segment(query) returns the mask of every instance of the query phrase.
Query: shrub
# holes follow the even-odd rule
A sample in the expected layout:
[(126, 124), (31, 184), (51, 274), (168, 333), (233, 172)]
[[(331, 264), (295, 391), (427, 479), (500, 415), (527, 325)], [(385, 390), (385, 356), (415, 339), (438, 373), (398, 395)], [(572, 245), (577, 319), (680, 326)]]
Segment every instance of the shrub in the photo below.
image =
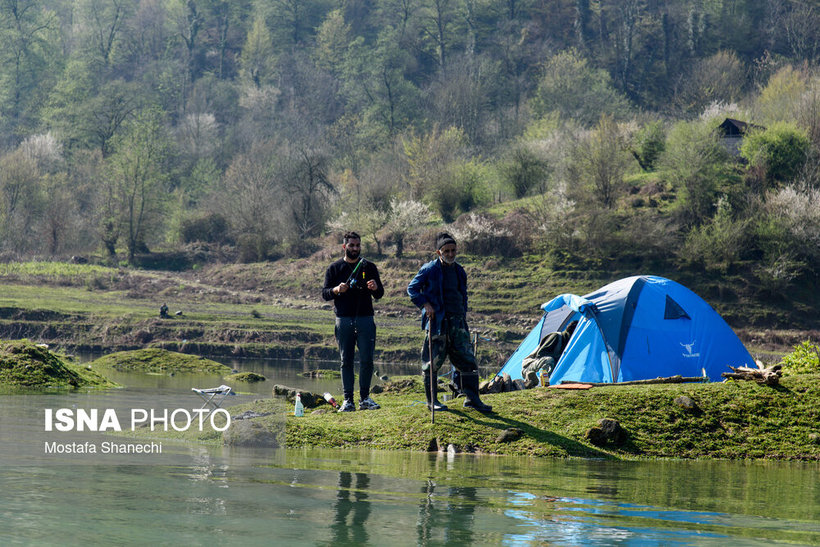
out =
[(434, 208), (441, 216), (444, 221), (448, 223), (453, 221), (457, 214), (470, 212), (474, 207), (487, 201), (486, 166), (474, 160), (457, 162), (452, 165), (450, 176), (441, 181), (441, 183), (432, 189), (429, 196)]
[(572, 248), (577, 235), (575, 223), (575, 202), (570, 199), (567, 194), (566, 185), (559, 184), (554, 191), (542, 194), (531, 201), (526, 210), (526, 214), (529, 219), (532, 232), (537, 235), (535, 239), (540, 241), (541, 245), (546, 251), (560, 249), (566, 250)]
[(532, 188), (542, 187), (549, 174), (549, 164), (538, 156), (529, 148), (523, 145), (518, 145), (511, 150), (506, 161), (501, 164), (499, 171), (505, 185), (510, 189), (512, 194), (516, 199), (521, 198), (528, 194)]
[(779, 122), (764, 130), (751, 132), (744, 139), (741, 149), (741, 156), (748, 161), (749, 165), (752, 169), (763, 169), (768, 183), (773, 185), (794, 180), (800, 172), (806, 161), (809, 148), (809, 140), (806, 132), (789, 123)]
[(666, 136), (661, 122), (657, 121), (648, 124), (638, 131), (635, 135), (633, 153), (644, 171), (653, 171), (657, 162), (665, 149), (666, 143)]
[(702, 263), (707, 269), (717, 270), (725, 272), (731, 265), (739, 260), (744, 252), (749, 249), (748, 222), (744, 219), (734, 219), (731, 207), (725, 198), (721, 198), (718, 203), (717, 211), (714, 217), (709, 221), (700, 226), (694, 227), (687, 235), (680, 257), (682, 261), (692, 264)]
[(758, 244), (765, 255), (793, 255), (804, 260), (813, 269), (820, 270), (820, 190), (816, 189), (790, 186), (767, 193), (762, 216), (756, 227), (756, 233)]
[(666, 171), (665, 175), (676, 191), (677, 197), (674, 207), (681, 224), (689, 226), (697, 225), (713, 216), (714, 208), (719, 196), (732, 182), (733, 175), (727, 152), (720, 144), (715, 127), (708, 122), (679, 122), (670, 130), (661, 162)]
[(215, 243), (226, 243), (228, 227), (226, 219), (221, 215), (217, 213), (207, 213), (207, 214), (192, 218), (183, 220), (180, 232), (182, 243), (202, 242)]
[(780, 363), (783, 368), (783, 374), (788, 375), (820, 373), (820, 346), (813, 344), (811, 341), (807, 340), (793, 347), (794, 351), (784, 356)]
[(451, 233), (463, 250), (474, 254), (495, 255), (503, 255), (510, 256), (515, 247), (514, 243), (511, 238), (511, 232), (503, 227), (496, 219), (471, 213), (462, 217), (450, 227)]

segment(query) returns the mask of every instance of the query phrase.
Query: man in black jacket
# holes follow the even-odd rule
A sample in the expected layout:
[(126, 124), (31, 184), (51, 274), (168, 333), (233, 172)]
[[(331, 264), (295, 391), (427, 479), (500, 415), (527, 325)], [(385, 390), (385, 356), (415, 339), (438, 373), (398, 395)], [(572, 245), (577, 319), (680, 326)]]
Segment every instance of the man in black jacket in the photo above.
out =
[(328, 301), (333, 300), (336, 317), (335, 332), (341, 356), (341, 370), (344, 400), (339, 412), (354, 411), (353, 397), (354, 385), (354, 370), (353, 365), (355, 349), (358, 346), (360, 363), (359, 376), (360, 402), (359, 410), (379, 409), (379, 405), (373, 401), (369, 394), (373, 369), (373, 358), (375, 347), (376, 330), (372, 300), (379, 299), (385, 294), (376, 265), (360, 257), (361, 247), (361, 237), (355, 232), (346, 232), (343, 239), (344, 256), (330, 265), (326, 271), (322, 293), (323, 298)]

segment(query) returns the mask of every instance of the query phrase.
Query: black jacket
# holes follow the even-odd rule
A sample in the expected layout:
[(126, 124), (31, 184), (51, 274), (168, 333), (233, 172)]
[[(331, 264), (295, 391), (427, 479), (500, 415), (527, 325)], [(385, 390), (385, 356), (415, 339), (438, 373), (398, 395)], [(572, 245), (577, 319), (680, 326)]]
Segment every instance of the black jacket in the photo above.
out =
[[(372, 262), (366, 261), (362, 267), (357, 271), (355, 284), (344, 293), (337, 295), (333, 293), (333, 288), (342, 283), (347, 281), (355, 267), (356, 263), (348, 263), (343, 259), (339, 259), (331, 264), (326, 271), (322, 295), (325, 300), (334, 302), (335, 313), (339, 317), (374, 316), (372, 301), (374, 299), (379, 300), (384, 294), (384, 288), (380, 279), (378, 269)], [(374, 292), (366, 288), (367, 281), (372, 279), (376, 281), (377, 288)]]

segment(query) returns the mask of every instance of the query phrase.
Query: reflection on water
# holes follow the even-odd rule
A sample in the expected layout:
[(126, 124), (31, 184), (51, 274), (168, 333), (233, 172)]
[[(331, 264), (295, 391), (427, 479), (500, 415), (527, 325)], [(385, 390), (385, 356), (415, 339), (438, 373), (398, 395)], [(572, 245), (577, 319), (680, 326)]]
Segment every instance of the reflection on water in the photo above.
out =
[[(32, 457), (43, 431), (42, 408), (189, 405), (198, 401), (189, 388), (219, 385), (219, 378), (153, 377), (137, 388), (137, 375), (125, 375), (126, 390), (0, 396), (0, 536), (4, 544), (112, 544), (259, 545), (289, 543), (301, 545), (527, 545), (548, 543), (558, 545), (769, 545), (776, 542), (820, 545), (820, 463), (659, 461), (627, 462), (540, 459), (373, 451), (244, 449), (171, 443), (164, 448), (163, 458), (131, 461)], [(292, 373), (295, 382), (303, 364), (287, 367), (261, 364), (269, 385)], [(318, 391), (312, 380), (298, 377), (301, 386)], [(238, 404), (259, 397), (254, 393), (233, 398)]]
[[(426, 545), (444, 540), (449, 543), (453, 542), (457, 544), (470, 545), (474, 544), (472, 525), (478, 500), (476, 487), (457, 487), (439, 488), (433, 480), (428, 479), (421, 490), (424, 497), (419, 506), (419, 517), (417, 525), (417, 536), (418, 544)], [(437, 487), (441, 491), (437, 494), (444, 499), (444, 503), (436, 503)]]
[[(345, 545), (355, 543), (363, 545), (367, 544), (369, 539), (367, 532), (366, 524), (370, 515), (370, 503), (368, 499), (368, 489), (370, 485), (370, 479), (367, 473), (354, 473), (339, 471), (338, 489), (334, 505), (335, 515), (331, 528), (333, 535), (333, 542), (340, 542)], [(355, 485), (353, 481), (355, 476)]]
[[(773, 474), (784, 492), (773, 501), (765, 500), (766, 493), (751, 488), (740, 491), (721, 490), (717, 498), (700, 498), (698, 490), (679, 492), (678, 485), (658, 482), (669, 475), (666, 464), (601, 462), (460, 456), (450, 459), (439, 455), (317, 450), (236, 450), (200, 446), (187, 448), (186, 465), (17, 465), (0, 467), (0, 534), (5, 543), (72, 544), (146, 543), (203, 545), (217, 543), (243, 545), (282, 543), (334, 545), (497, 545), (524, 545), (546, 543), (561, 545), (702, 545), (723, 543), (761, 545), (782, 541), (808, 545), (820, 542), (817, 502), (818, 466), (782, 463), (777, 466), (722, 463), (717, 471), (696, 462), (677, 462), (683, 474), (694, 480), (717, 478), (725, 485), (748, 473)], [(590, 484), (609, 483), (612, 488), (602, 497), (587, 496)], [(635, 479), (648, 484), (636, 490), (629, 486)], [(688, 499), (679, 505), (669, 502), (682, 494)], [(704, 509), (714, 504), (725, 508), (719, 512)], [(811, 508), (801, 504), (806, 497), (814, 500)], [(600, 474), (610, 470), (609, 479)]]

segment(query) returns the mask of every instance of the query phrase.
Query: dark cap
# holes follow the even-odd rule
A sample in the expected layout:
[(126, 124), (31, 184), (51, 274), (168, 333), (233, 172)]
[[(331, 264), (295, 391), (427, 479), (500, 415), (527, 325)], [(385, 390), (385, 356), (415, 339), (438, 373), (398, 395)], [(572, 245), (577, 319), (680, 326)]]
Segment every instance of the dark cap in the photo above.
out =
[(440, 250), (444, 246), (451, 243), (455, 245), (456, 243), (455, 239), (449, 234), (445, 232), (440, 232), (436, 237), (436, 250)]

